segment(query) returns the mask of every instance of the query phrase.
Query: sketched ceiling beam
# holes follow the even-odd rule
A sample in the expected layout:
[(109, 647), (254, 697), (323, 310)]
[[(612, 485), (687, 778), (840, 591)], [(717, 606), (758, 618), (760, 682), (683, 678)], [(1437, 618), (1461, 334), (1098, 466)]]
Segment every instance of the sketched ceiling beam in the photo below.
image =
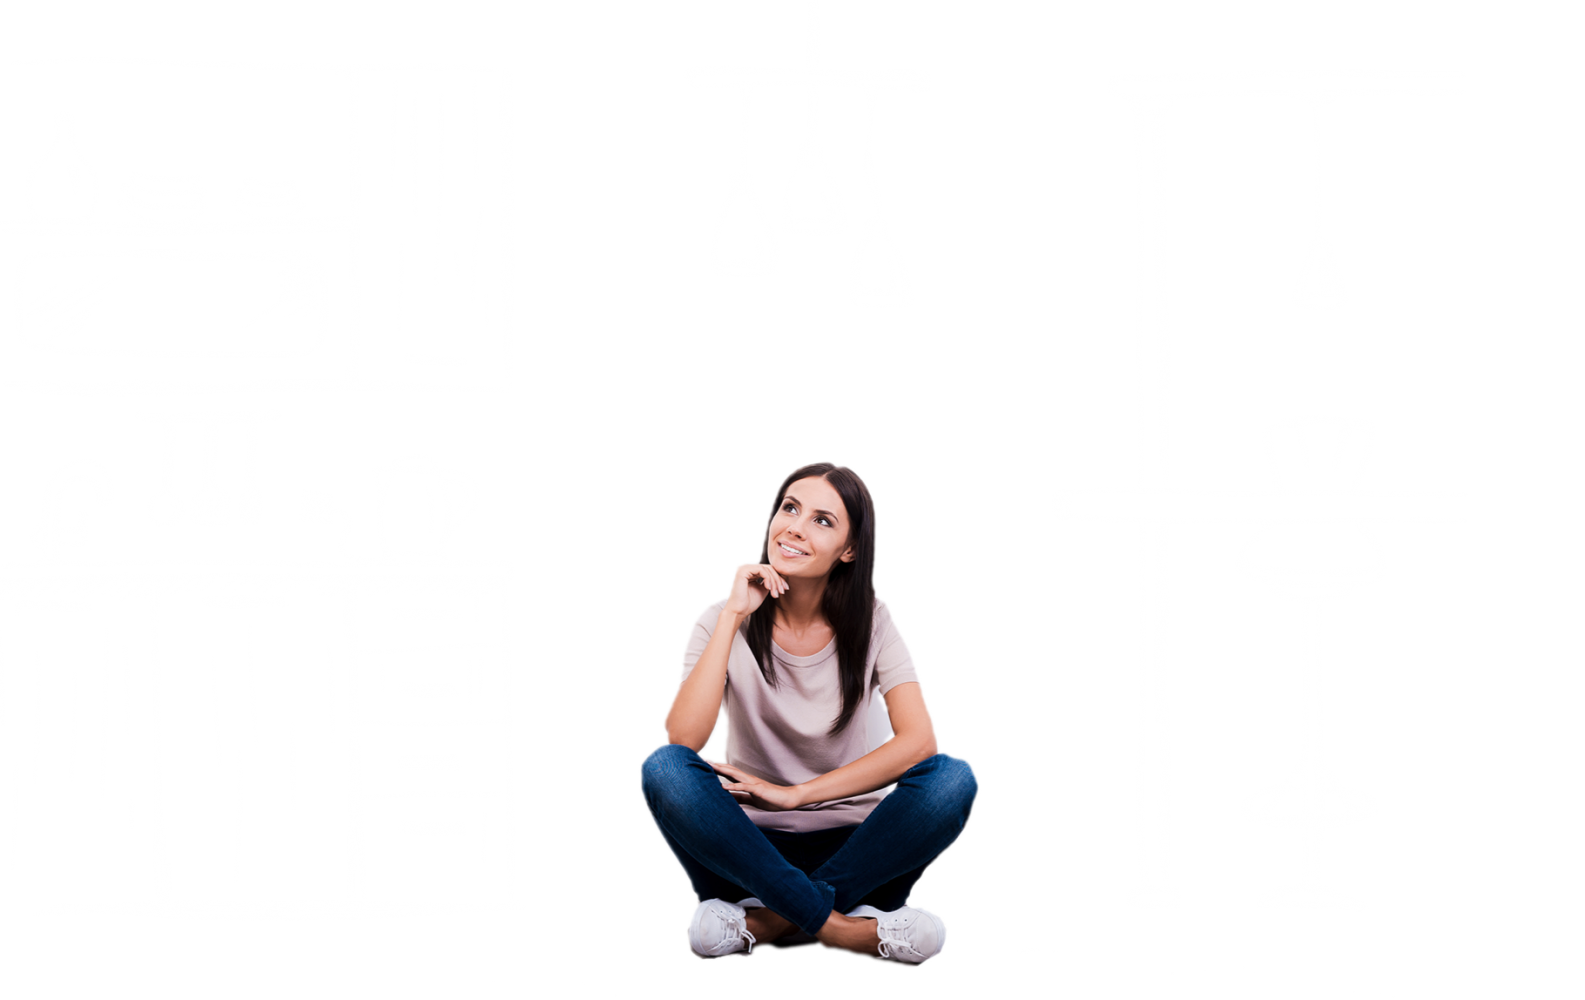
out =
[(764, 70), (754, 67), (693, 67), (683, 73), (689, 87), (699, 90), (709, 90), (718, 87), (870, 87), (880, 90), (910, 90), (915, 94), (927, 94), (930, 89), (930, 74), (923, 70)]
[(1324, 73), (1295, 70), (1249, 70), (1236, 73), (1161, 73), (1156, 76), (1130, 76), (1118, 74), (1106, 82), (1106, 93), (1129, 100), (1179, 100), (1191, 97), (1334, 97), (1459, 97), (1464, 91), (1435, 85), (1465, 79), (1465, 74), (1452, 71), (1329, 70)]

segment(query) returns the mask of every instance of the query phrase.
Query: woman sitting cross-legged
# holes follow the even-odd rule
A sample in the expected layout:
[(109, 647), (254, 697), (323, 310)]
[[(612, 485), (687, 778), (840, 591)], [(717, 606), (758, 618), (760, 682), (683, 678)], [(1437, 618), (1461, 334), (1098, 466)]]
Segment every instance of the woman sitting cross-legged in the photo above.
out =
[[(940, 917), (906, 904), (914, 882), (964, 828), (978, 786), (967, 763), (936, 752), (933, 730), (907, 649), (872, 586), (874, 511), (865, 484), (846, 469), (820, 463), (794, 471), (778, 492), (759, 563), (738, 568), (729, 597), (700, 616), (686, 655), (683, 680), (667, 720), (668, 740), (643, 766), (643, 793), (662, 834), (688, 874), (700, 901), (688, 931), (696, 953), (710, 957), (751, 949), (753, 944), (807, 935), (825, 944), (916, 964), (940, 952), (946, 936)], [(713, 730), (724, 697), (729, 714), (727, 764), (709, 764), (698, 755)], [(872, 750), (865, 723), (875, 694), (882, 696), (895, 736)]]

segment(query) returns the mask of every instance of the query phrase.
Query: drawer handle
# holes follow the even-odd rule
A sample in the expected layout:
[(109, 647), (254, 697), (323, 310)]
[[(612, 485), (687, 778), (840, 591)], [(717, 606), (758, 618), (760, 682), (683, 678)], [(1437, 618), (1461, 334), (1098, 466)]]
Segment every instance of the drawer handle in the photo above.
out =
[(404, 680), (396, 686), (396, 697), (460, 697), (464, 695), (450, 681), (434, 681), (434, 683), (423, 683), (413, 680)]
[(414, 837), (468, 837), (468, 825), (459, 819), (453, 823), (421, 823), (415, 819), (405, 819), (396, 825), (396, 832)]
[(396, 759), (396, 770), (463, 770), (463, 763), (455, 753), (404, 753)]
[(391, 612), (391, 621), (463, 621), (463, 611), (454, 607), (392, 607)]

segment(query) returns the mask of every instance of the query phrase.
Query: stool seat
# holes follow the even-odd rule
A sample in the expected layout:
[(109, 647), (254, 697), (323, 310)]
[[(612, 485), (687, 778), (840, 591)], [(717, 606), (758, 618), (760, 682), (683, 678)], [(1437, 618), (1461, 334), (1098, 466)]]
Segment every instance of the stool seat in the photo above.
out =
[[(1331, 830), (1362, 823), (1381, 810), (1373, 795), (1342, 783), (1325, 761), (1316, 761), (1316, 774), (1320, 781), (1320, 813), (1309, 810), (1309, 804), (1304, 793), (1304, 760), (1294, 765), (1286, 780), (1266, 786), (1245, 799), (1239, 813), (1249, 822), (1284, 830)], [(1298, 796), (1298, 813), (1272, 813), (1289, 796)], [(1327, 811), (1327, 798), (1336, 797), (1342, 804), (1342, 812)]]

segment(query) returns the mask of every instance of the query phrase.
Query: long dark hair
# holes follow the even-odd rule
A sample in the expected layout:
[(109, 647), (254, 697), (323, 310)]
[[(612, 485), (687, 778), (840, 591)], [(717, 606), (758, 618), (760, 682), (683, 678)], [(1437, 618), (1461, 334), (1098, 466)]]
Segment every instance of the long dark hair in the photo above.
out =
[[(837, 561), (831, 568), (820, 609), (835, 633), (841, 691), (841, 712), (827, 733), (835, 737), (851, 722), (863, 695), (863, 685), (874, 618), (874, 592), (872, 582), (874, 555), (874, 511), (870, 494), (861, 479), (848, 468), (818, 462), (795, 470), (783, 483), (774, 501), (759, 562), (765, 565), (769, 560), (769, 524), (773, 521), (791, 484), (804, 478), (822, 477), (836, 489), (847, 511), (850, 526), (848, 544), (853, 547), (855, 558), (850, 562)], [(747, 642), (767, 682), (775, 687), (776, 675), (771, 650), (775, 608), (768, 598), (750, 615), (744, 626)]]

